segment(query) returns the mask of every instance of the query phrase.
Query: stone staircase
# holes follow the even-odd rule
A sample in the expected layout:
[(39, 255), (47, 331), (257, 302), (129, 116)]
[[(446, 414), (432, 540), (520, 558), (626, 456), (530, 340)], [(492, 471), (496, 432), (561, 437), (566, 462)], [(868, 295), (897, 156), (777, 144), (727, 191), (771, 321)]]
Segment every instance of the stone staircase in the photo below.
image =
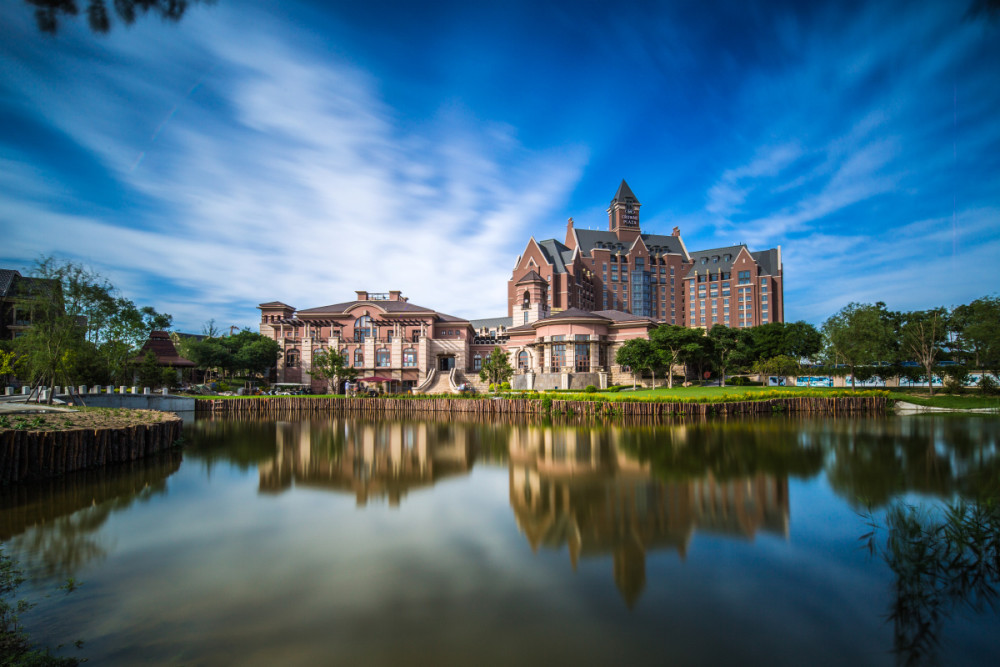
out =
[(449, 379), (449, 374), (446, 372), (438, 372), (435, 377), (432, 383), (421, 392), (425, 394), (445, 394), (452, 393), (452, 391)]

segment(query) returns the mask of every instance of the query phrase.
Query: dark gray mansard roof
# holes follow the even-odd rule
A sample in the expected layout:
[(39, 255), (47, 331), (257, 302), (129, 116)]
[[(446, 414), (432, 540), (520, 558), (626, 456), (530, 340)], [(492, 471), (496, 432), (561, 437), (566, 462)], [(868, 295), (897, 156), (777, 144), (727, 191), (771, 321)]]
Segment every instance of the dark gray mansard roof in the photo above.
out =
[[(720, 271), (731, 271), (734, 262), (739, 254), (746, 246), (742, 245), (732, 246), (691, 252), (690, 255), (693, 265), (685, 276), (692, 276), (699, 272), (702, 273), (707, 269), (714, 273)], [(702, 259), (708, 259), (708, 264), (702, 264)], [(730, 256), (729, 262), (724, 259), (726, 255)], [(717, 257), (718, 261), (712, 262)]]
[[(576, 233), (580, 246), (580, 251), (586, 255), (590, 255), (591, 251), (600, 243), (613, 252), (619, 249), (623, 252), (630, 250), (631, 244), (619, 241), (614, 232), (582, 229), (576, 228)], [(679, 238), (672, 235), (646, 234), (641, 234), (641, 238), (648, 249), (653, 252), (685, 255), (684, 250)], [(654, 246), (660, 250), (653, 250)]]
[(571, 258), (573, 252), (562, 243), (554, 239), (548, 239), (538, 243), (547, 261), (551, 263), (555, 272), (560, 273), (566, 273), (565, 253), (568, 251)]
[(469, 320), (470, 324), (476, 329), (489, 328), (500, 328), (498, 327), (510, 328), (513, 323), (513, 317), (494, 317), (492, 318), (486, 318)]
[[(739, 245), (692, 252), (690, 257), (694, 263), (685, 277), (694, 276), (698, 271), (703, 273), (707, 269), (714, 273), (720, 271), (730, 271), (735, 260), (741, 250), (746, 249), (746, 245)], [(778, 260), (778, 250), (774, 248), (750, 253), (751, 258), (758, 264), (761, 275), (777, 276)], [(731, 261), (725, 262), (724, 258), (727, 254), (731, 256)], [(701, 264), (702, 258), (708, 258), (708, 264)], [(718, 256), (718, 262), (711, 261)]]
[(751, 253), (751, 255), (760, 266), (760, 272), (762, 275), (777, 276), (779, 264), (778, 257), (778, 252), (776, 248)]

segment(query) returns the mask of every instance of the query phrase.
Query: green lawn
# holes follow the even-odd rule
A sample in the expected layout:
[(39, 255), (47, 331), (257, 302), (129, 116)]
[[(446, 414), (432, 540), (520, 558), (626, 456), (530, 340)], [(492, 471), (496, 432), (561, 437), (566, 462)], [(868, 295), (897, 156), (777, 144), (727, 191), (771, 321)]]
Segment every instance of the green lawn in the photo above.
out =
[[(644, 398), (661, 398), (698, 399), (702, 398), (715, 399), (731, 396), (741, 396), (754, 393), (777, 392), (785, 393), (792, 395), (809, 393), (814, 395), (817, 389), (815, 388), (746, 386), (732, 386), (720, 387), (716, 386), (704, 387), (700, 386), (676, 387), (672, 389), (662, 388), (653, 389), (625, 390), (607, 393), (601, 391), (602, 395), (613, 396), (625, 400), (629, 397)], [(837, 392), (843, 392), (839, 388)]]
[(926, 391), (921, 392), (910, 389), (890, 389), (893, 398), (918, 405), (956, 409), (966, 409), (989, 408), (1000, 409), (1000, 397), (985, 396), (974, 390), (962, 395), (952, 395), (940, 393), (939, 389), (932, 398)]

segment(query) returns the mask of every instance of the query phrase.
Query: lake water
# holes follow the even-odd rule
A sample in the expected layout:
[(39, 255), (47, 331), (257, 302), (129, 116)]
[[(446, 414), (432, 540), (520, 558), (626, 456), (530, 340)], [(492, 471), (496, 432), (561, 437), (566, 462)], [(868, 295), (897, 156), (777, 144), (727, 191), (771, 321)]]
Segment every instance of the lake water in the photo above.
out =
[[(62, 649), (99, 665), (538, 664), (649, 664), (886, 665), (934, 660), (947, 665), (1000, 663), (1000, 616), (980, 595), (951, 595), (927, 613), (890, 614), (922, 596), (903, 586), (885, 558), (885, 508), (900, 501), (932, 508), (942, 501), (995, 494), (1000, 476), (1000, 418), (952, 416), (812, 418), (779, 415), (773, 418), (684, 420), (655, 424), (365, 420), (326, 416), (271, 421), (191, 420), (183, 451), (118, 470), (80, 474), (50, 483), (1, 491), (0, 539), (30, 577), (20, 592), (40, 604), (24, 618), (33, 637), (52, 646), (84, 639), (83, 649)], [(879, 525), (872, 554), (863, 539), (872, 519)], [(69, 577), (80, 585), (71, 594), (57, 589)]]

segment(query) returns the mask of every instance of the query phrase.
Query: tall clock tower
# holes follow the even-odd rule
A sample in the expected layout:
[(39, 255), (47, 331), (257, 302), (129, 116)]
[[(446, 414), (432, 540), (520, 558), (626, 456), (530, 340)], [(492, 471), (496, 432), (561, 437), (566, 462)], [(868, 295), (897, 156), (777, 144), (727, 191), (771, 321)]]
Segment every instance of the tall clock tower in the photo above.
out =
[(632, 243), (641, 233), (639, 218), (639, 210), (641, 205), (627, 184), (623, 179), (608, 209), (609, 219), (609, 230), (615, 233), (619, 240), (626, 243)]

